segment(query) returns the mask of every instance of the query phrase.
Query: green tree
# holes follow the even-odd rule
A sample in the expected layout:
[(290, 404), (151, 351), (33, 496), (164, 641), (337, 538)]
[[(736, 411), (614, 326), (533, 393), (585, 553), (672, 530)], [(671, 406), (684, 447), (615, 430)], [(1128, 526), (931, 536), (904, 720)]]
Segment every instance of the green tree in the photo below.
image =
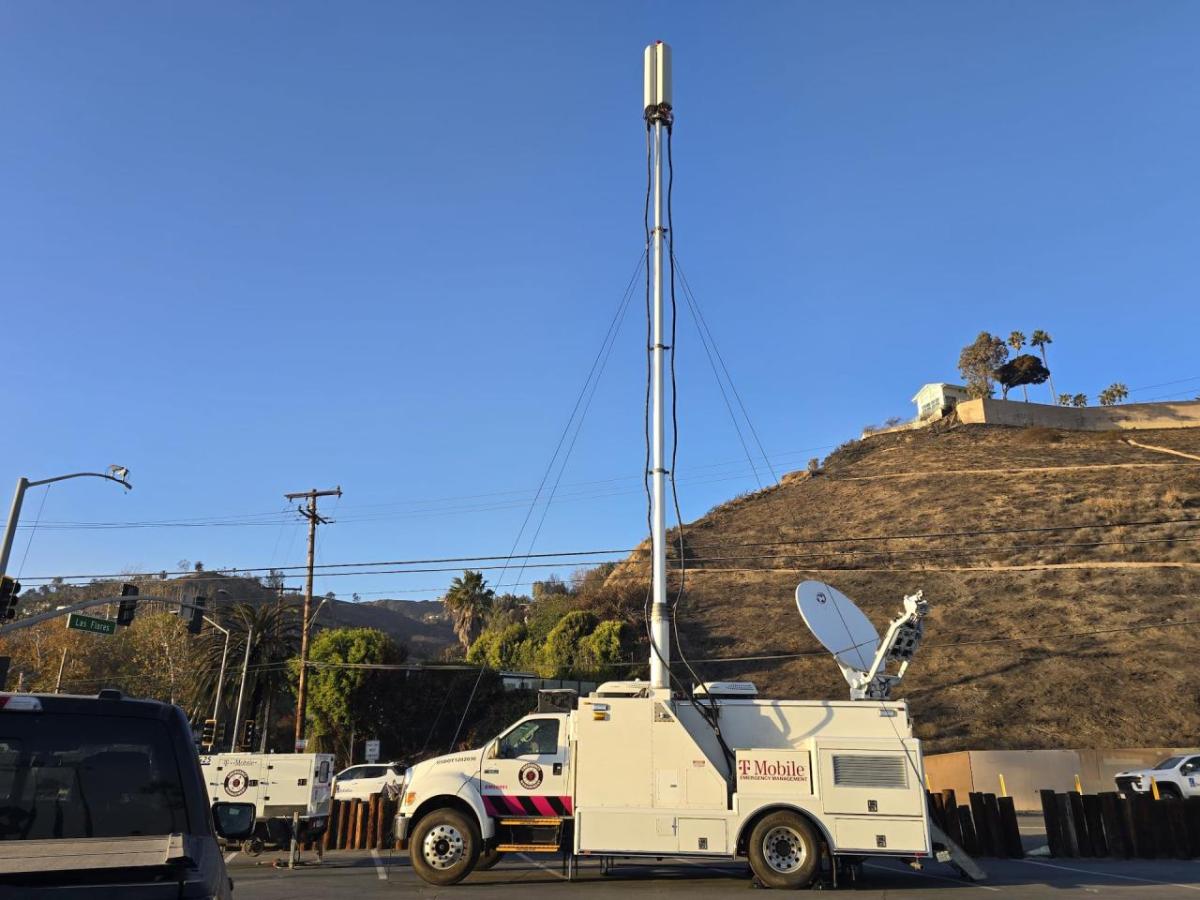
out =
[(595, 616), (583, 610), (573, 610), (561, 618), (548, 634), (538, 653), (538, 674), (545, 678), (563, 678), (573, 671), (579, 662), (580, 642), (593, 631), (597, 624)]
[(623, 623), (616, 620), (606, 620), (597, 625), (591, 634), (581, 640), (579, 646), (578, 661), (581, 667), (610, 674), (607, 670), (623, 661)]
[(1063, 393), (1058, 395), (1058, 405), (1063, 406), (1070, 406), (1072, 401), (1072, 395)]
[[(1024, 333), (1018, 330), (1014, 330), (1010, 334), (1007, 341), (1008, 346), (1011, 347), (1014, 353), (1019, 354), (1026, 342), (1026, 337)], [(1027, 389), (1026, 385), (1022, 383), (1024, 401), (1028, 403)]]
[[(290, 708), (292, 692), (287, 663), (299, 650), (301, 627), (296, 611), (276, 602), (257, 603), (238, 603), (228, 610), (213, 610), (212, 617), (231, 632), (219, 717), (231, 727), (235, 719), (242, 668), (249, 638), (249, 661), (242, 720), (252, 719), (259, 723), (269, 747), (273, 736), (268, 723), (276, 723), (281, 712)], [(225, 646), (225, 635), (217, 628), (205, 630), (196, 642), (200, 661), (193, 683), (193, 698), (198, 711), (205, 719), (211, 714)]]
[[(1034, 331), (1030, 339), (1030, 345), (1038, 349), (1041, 355), (1043, 364), (1049, 370), (1046, 351), (1046, 347), (1053, 342), (1051, 337), (1046, 331), (1038, 329)], [(1049, 385), (1051, 393), (1052, 401), (1056, 394), (1052, 377), (1049, 377)]]
[(467, 569), (462, 576), (454, 578), (444, 598), (445, 607), (452, 617), (454, 631), (466, 652), (481, 632), (491, 610), (495, 596), (493, 590), (489, 588), (481, 572)]
[(1129, 391), (1124, 383), (1114, 383), (1099, 394), (1098, 401), (1102, 406), (1111, 406), (1116, 405), (1124, 401), (1128, 396)]
[[(407, 650), (381, 631), (369, 628), (336, 628), (321, 631), (310, 643), (307, 710), (310, 718), (310, 733), (318, 745), (332, 749), (344, 759), (349, 759), (355, 737), (365, 738), (387, 727), (390, 716), (390, 701), (398, 683), (395, 672), (373, 670), (362, 666), (400, 664), (407, 658)], [(293, 671), (297, 670), (298, 662), (293, 661)]]
[(998, 368), (994, 373), (997, 381), (1001, 384), (1004, 400), (1012, 387), (1043, 383), (1049, 378), (1049, 372), (1038, 357), (1028, 354), (1024, 354), (1014, 358)]
[(1072, 396), (1072, 405), (1075, 407), (1080, 408), (1088, 406), (1088, 399), (1086, 395), (1081, 393), (1078, 393)]
[(991, 397), (994, 393), (993, 380), (995, 371), (1006, 362), (1008, 355), (1007, 346), (1002, 339), (983, 330), (977, 337), (975, 341), (963, 348), (960, 354), (958, 369), (965, 381), (969, 395), (973, 398)]

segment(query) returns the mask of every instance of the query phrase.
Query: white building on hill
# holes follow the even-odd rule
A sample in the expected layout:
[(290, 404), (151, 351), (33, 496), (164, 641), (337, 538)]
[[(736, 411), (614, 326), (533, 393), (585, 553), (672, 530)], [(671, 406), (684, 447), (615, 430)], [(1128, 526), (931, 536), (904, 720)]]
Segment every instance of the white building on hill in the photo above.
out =
[(946, 383), (930, 383), (923, 386), (911, 400), (917, 405), (916, 421), (920, 422), (939, 417), (954, 409), (960, 401), (970, 399), (967, 390), (964, 386)]

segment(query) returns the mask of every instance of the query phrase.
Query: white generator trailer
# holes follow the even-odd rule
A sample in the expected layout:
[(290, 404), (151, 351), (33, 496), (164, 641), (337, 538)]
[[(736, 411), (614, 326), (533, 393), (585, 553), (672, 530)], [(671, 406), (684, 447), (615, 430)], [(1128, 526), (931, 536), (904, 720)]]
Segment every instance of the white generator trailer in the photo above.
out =
[(211, 802), (225, 801), (255, 804), (257, 821), (254, 835), (243, 842), (242, 850), (255, 855), (267, 846), (286, 847), (292, 835), (293, 818), (298, 820), (299, 830), (296, 835), (298, 840), (310, 840), (324, 833), (329, 818), (334, 759), (333, 754), (269, 753), (226, 753), (200, 756), (200, 761)]

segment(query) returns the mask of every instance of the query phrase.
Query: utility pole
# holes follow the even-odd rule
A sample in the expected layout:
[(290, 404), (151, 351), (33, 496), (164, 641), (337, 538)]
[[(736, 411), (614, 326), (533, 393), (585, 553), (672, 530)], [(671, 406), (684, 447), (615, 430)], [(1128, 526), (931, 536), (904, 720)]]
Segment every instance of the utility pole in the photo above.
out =
[(57, 694), (61, 692), (62, 681), (67, 655), (67, 648), (64, 646), (58, 673), (54, 693)]
[(297, 509), (308, 521), (307, 575), (302, 617), (300, 667), (297, 692), (295, 739), (297, 743), (304, 739), (307, 693), (307, 667), (309, 643), (310, 620), (312, 605), (315, 556), (316, 528), (318, 524), (328, 524), (330, 520), (321, 517), (317, 510), (317, 498), (329, 496), (342, 497), (340, 486), (330, 490), (314, 490), (284, 494), (288, 501), (303, 499), (307, 501), (306, 506)]

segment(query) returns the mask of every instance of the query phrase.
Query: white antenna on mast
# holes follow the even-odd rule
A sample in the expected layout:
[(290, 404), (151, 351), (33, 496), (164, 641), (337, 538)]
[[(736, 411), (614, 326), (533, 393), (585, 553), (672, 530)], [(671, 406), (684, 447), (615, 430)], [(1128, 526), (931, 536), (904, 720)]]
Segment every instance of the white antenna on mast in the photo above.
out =
[(652, 234), (653, 252), (653, 297), (651, 362), (652, 378), (652, 447), (650, 476), (652, 483), (651, 535), (652, 539), (652, 581), (650, 681), (652, 689), (666, 691), (669, 697), (670, 628), (666, 578), (665, 451), (664, 355), (667, 348), (665, 344), (663, 301), (663, 245), (664, 241), (662, 176), (663, 170), (663, 128), (670, 128), (673, 118), (671, 95), (671, 53), (668, 45), (659, 41), (646, 47), (644, 55), (644, 117), (648, 128), (653, 131), (653, 184), (654, 227)]

